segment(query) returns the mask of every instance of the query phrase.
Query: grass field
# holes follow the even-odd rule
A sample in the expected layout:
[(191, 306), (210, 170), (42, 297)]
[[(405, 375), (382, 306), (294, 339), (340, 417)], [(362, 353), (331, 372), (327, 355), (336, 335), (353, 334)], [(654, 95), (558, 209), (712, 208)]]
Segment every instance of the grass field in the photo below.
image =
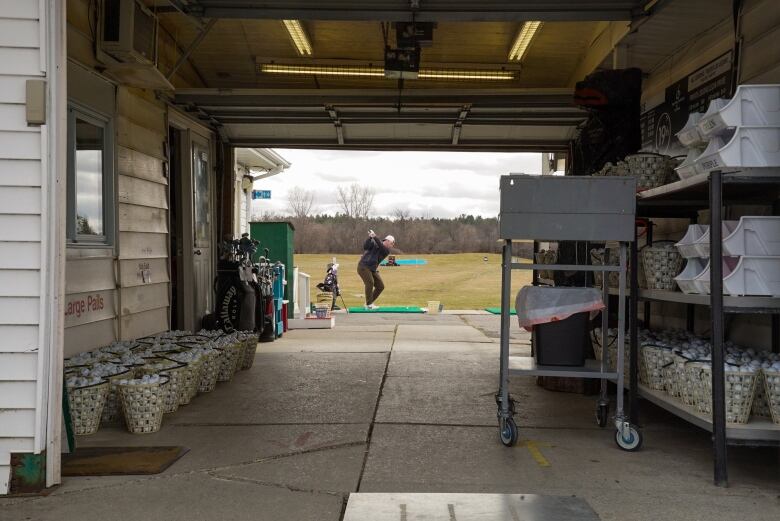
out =
[[(489, 254), (466, 253), (462, 254), (433, 254), (419, 255), (407, 254), (397, 257), (403, 259), (424, 258), (428, 264), (421, 266), (380, 267), (380, 272), (386, 288), (376, 303), (381, 306), (427, 306), (428, 301), (438, 300), (448, 309), (481, 309), (500, 305), (500, 287), (501, 281), (500, 254)], [(340, 265), (339, 280), (343, 296), (348, 307), (364, 305), (363, 284), (356, 272), (359, 255), (344, 254), (335, 256)], [(333, 256), (324, 254), (295, 254), (295, 265), (311, 276), (312, 296), (318, 291), (315, 286), (323, 281), (327, 265)], [(515, 270), (512, 275), (513, 298), (520, 287), (530, 283), (531, 272)]]

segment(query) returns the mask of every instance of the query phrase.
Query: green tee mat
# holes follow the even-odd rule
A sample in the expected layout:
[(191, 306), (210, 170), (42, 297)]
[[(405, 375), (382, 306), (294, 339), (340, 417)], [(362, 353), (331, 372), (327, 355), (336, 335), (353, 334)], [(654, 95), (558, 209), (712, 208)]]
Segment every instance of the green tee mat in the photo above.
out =
[[(497, 315), (501, 314), (501, 308), (499, 307), (487, 307), (489, 308), (484, 308), (484, 310), (492, 314)], [(510, 311), (510, 315), (516, 315), (516, 311), (513, 309), (511, 310)]]
[(80, 448), (70, 454), (62, 454), (62, 476), (140, 475), (147, 475), (158, 474), (164, 471), (190, 450), (180, 446), (152, 446), (150, 447), (92, 447)]
[(422, 308), (413, 306), (388, 306), (386, 307), (379, 307), (375, 309), (366, 309), (362, 307), (352, 307), (348, 308), (349, 313), (415, 313), (420, 314), (425, 312)]

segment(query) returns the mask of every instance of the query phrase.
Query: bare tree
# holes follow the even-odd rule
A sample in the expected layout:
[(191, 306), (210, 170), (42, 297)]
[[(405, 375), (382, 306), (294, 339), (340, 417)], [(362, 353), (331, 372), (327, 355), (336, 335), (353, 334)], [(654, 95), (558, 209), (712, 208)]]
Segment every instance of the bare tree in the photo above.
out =
[(358, 219), (367, 219), (372, 210), (375, 194), (374, 189), (354, 183), (346, 187), (341, 185), (337, 189), (337, 201), (346, 216)]
[(312, 212), (315, 202), (315, 194), (313, 190), (307, 190), (299, 186), (294, 186), (288, 192), (288, 208), (290, 212), (294, 217), (299, 218), (308, 217)]
[(395, 221), (401, 221), (401, 222), (409, 220), (411, 216), (411, 210), (398, 207), (393, 209), (391, 213), (392, 216)]

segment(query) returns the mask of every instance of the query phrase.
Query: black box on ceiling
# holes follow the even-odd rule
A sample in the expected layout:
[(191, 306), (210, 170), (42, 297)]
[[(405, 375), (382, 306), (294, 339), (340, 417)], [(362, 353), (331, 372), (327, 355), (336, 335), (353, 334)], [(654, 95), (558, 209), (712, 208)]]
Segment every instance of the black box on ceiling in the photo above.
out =
[(433, 40), (433, 33), (435, 25), (433, 22), (396, 22), (395, 25), (397, 48), (409, 48), (413, 49), (419, 47), (428, 47), (432, 46)]
[(393, 49), (389, 48), (385, 50), (385, 77), (397, 79), (415, 79), (418, 77), (420, 56), (419, 51), (415, 50)]

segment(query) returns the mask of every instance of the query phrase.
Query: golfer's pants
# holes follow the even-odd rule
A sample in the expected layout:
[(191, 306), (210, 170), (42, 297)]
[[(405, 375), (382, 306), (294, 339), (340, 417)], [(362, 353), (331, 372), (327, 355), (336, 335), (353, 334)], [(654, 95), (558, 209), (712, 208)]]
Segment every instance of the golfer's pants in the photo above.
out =
[(380, 276), (378, 271), (373, 271), (361, 264), (358, 264), (357, 272), (363, 281), (365, 290), (366, 305), (371, 305), (380, 295), (384, 289), (384, 284)]

